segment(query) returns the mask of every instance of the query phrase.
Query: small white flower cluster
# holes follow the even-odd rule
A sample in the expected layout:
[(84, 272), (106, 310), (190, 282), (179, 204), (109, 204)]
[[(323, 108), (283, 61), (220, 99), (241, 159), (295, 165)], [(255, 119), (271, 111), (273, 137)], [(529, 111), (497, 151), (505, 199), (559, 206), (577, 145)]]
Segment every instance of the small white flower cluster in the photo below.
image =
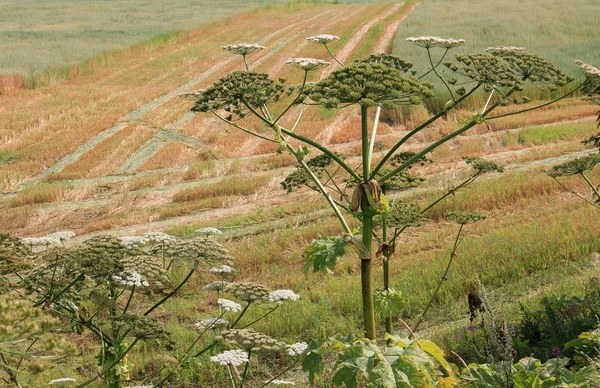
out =
[(283, 300), (288, 300), (295, 301), (299, 299), (300, 299), (300, 295), (295, 293), (291, 290), (282, 289), (280, 290), (276, 290), (269, 293), (268, 300), (270, 302), (276, 302), (281, 305)]
[(229, 324), (230, 323), (226, 320), (219, 318), (209, 318), (196, 323), (194, 325), (197, 330), (203, 330), (209, 327), (213, 327), (225, 326)]
[(210, 356), (210, 361), (218, 363), (223, 366), (231, 365), (238, 366), (243, 364), (249, 362), (247, 353), (239, 349), (229, 350), (211, 357)]
[(494, 52), (502, 52), (511, 53), (509, 52), (517, 53), (525, 51), (525, 47), (507, 46), (498, 46), (496, 47), (489, 47), (485, 50), (487, 51)]
[(308, 348), (308, 344), (304, 342), (299, 342), (288, 346), (288, 348), (287, 352), (290, 356), (294, 356), (303, 354), (307, 349)]
[(217, 301), (217, 303), (224, 311), (229, 312), (227, 311), (234, 312), (240, 312), (242, 308), (240, 304), (237, 303), (227, 299), (219, 298)]
[(463, 39), (443, 38), (431, 36), (423, 36), (419, 37), (410, 37), (406, 39), (407, 41), (415, 44), (418, 46), (425, 48), (430, 48), (439, 47), (449, 49), (459, 46), (465, 43), (465, 40)]
[(161, 243), (169, 245), (173, 244), (177, 241), (175, 237), (165, 233), (161, 232), (147, 232), (149, 233), (145, 233), (143, 237), (147, 239), (149, 242), (156, 243)]
[(235, 271), (236, 270), (232, 267), (227, 265), (219, 265), (221, 266), (216, 266), (209, 269), (208, 272), (213, 273), (231, 273)]
[(72, 231), (60, 231), (48, 235), (45, 237), (55, 238), (61, 241), (64, 241), (69, 240), (74, 237), (75, 237), (76, 234)]
[(148, 243), (149, 241), (146, 237), (142, 236), (125, 236), (121, 238), (121, 240), (122, 244), (128, 249), (139, 248), (144, 245)]
[(577, 60), (574, 62), (590, 76), (593, 76), (600, 77), (600, 69), (597, 68), (591, 65), (587, 64), (580, 60)]
[(202, 228), (195, 230), (196, 233), (205, 234), (222, 234), (223, 232), (219, 229), (212, 227), (204, 227), (206, 228)]
[(325, 61), (313, 58), (290, 58), (284, 62), (296, 68), (306, 71), (311, 71), (320, 69), (329, 66), (330, 62)]
[(145, 287), (149, 287), (149, 283), (145, 280), (143, 280), (141, 276), (138, 272), (134, 271), (124, 271), (117, 275), (113, 275), (112, 278), (113, 281), (123, 286), (133, 287), (134, 286), (139, 287), (143, 286)]
[(272, 383), (270, 384), (277, 385), (287, 385), (294, 386), (297, 384), (294, 382), (283, 380), (274, 380), (270, 382)]
[(207, 290), (211, 290), (220, 291), (224, 289), (227, 285), (231, 284), (231, 282), (230, 282), (219, 280), (220, 281), (215, 281), (203, 287), (203, 289)]
[(48, 385), (60, 384), (62, 383), (71, 382), (75, 382), (76, 380), (72, 378), (58, 378), (60, 379), (55, 379), (50, 381)]
[(266, 47), (256, 44), (239, 43), (237, 44), (222, 46), (222, 49), (232, 53), (244, 56), (259, 50), (265, 49)]
[(56, 245), (60, 244), (61, 240), (57, 238), (48, 236), (44, 236), (42, 237), (22, 238), (21, 240), (24, 244), (32, 246), (45, 246)]
[(328, 34), (321, 34), (307, 38), (310, 42), (321, 44), (325, 44), (341, 39), (337, 36)]

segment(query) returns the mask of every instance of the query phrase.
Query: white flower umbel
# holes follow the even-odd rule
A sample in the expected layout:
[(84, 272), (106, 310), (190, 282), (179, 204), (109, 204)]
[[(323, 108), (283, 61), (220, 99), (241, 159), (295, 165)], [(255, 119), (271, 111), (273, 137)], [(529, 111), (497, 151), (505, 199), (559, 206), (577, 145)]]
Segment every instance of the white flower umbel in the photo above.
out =
[(308, 348), (308, 344), (304, 342), (299, 342), (288, 346), (287, 352), (290, 356), (294, 356), (303, 354), (307, 349)]
[(600, 77), (600, 69), (599, 69), (580, 60), (576, 60), (575, 63), (588, 74), (588, 76)]
[(297, 384), (294, 382), (283, 380), (274, 380), (270, 382), (270, 384), (275, 385), (285, 385), (294, 386)]
[(223, 326), (227, 326), (229, 323), (228, 321), (220, 318), (209, 318), (196, 323), (194, 325), (197, 330), (203, 330), (207, 328), (208, 327), (214, 328)]
[(202, 228), (195, 230), (196, 233), (205, 234), (220, 234), (224, 233), (220, 230), (216, 228), (212, 227), (204, 227), (206, 228)]
[(145, 287), (149, 287), (149, 283), (144, 279), (142, 277), (138, 272), (134, 271), (124, 271), (119, 274), (112, 276), (112, 280), (116, 283), (126, 287), (134, 287), (132, 286), (140, 287), (144, 286)]
[(235, 271), (236, 270), (232, 267), (227, 265), (219, 265), (221, 266), (216, 266), (209, 269), (208, 272), (213, 273), (231, 273)]
[(220, 307), (225, 311), (228, 312), (228, 311), (233, 312), (240, 312), (242, 308), (240, 304), (237, 303), (227, 299), (219, 298), (217, 302)]
[(232, 53), (244, 56), (259, 50), (265, 49), (265, 47), (257, 44), (239, 43), (237, 44), (222, 46), (222, 49)]
[(153, 243), (173, 244), (177, 241), (175, 237), (162, 232), (148, 232), (143, 235), (144, 238)]
[(208, 290), (221, 291), (228, 285), (232, 283), (225, 281), (215, 281), (203, 287), (203, 289)]
[(328, 34), (320, 34), (318, 35), (309, 37), (307, 40), (314, 43), (321, 44), (326, 44), (341, 39), (337, 36)]
[(42, 237), (22, 238), (21, 240), (24, 244), (32, 246), (47, 246), (56, 245), (60, 244), (61, 240), (57, 238), (48, 236), (44, 236)]
[(125, 236), (121, 238), (121, 240), (122, 244), (128, 249), (139, 248), (144, 245), (148, 243), (149, 241), (146, 237), (142, 236)]
[(492, 53), (497, 52), (508, 52), (506, 53), (513, 52), (521, 52), (525, 51), (525, 47), (507, 46), (499, 46), (495, 47), (489, 47), (485, 50)]
[(71, 231), (60, 231), (48, 235), (45, 237), (55, 238), (61, 241), (64, 241), (69, 240), (74, 237), (75, 237), (75, 233)]
[(229, 350), (211, 357), (210, 356), (210, 360), (224, 366), (230, 365), (237, 366), (241, 365), (248, 362), (248, 357), (247, 353), (239, 349)]
[(406, 39), (407, 41), (415, 44), (418, 46), (425, 48), (430, 48), (439, 47), (449, 49), (459, 46), (465, 43), (465, 39), (443, 38), (431, 36), (422, 36), (420, 37), (410, 37)]
[(269, 293), (269, 297), (268, 298), (269, 302), (276, 302), (281, 305), (283, 300), (288, 300), (295, 301), (299, 299), (300, 299), (300, 295), (295, 293), (291, 290), (282, 289), (280, 290), (276, 290)]
[(320, 69), (328, 66), (332, 63), (314, 58), (290, 58), (284, 62), (296, 68), (306, 71), (311, 71)]
[(72, 378), (58, 378), (60, 379), (55, 379), (50, 381), (48, 385), (51, 385), (64, 383), (71, 382), (75, 382), (76, 380)]

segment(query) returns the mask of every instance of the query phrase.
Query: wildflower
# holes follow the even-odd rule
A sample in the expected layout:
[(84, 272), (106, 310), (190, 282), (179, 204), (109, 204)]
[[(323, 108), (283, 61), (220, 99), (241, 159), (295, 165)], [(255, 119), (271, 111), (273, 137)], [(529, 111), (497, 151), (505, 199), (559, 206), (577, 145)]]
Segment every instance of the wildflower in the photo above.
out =
[(61, 241), (69, 240), (70, 239), (74, 237), (75, 237), (75, 233), (71, 231), (59, 231), (61, 232), (56, 232), (48, 235), (45, 237), (54, 238), (55, 238)]
[(148, 238), (147, 238), (143, 236), (125, 236), (121, 238), (122, 245), (123, 244), (127, 249), (131, 249), (135, 248), (137, 249), (146, 244), (149, 242)]
[(227, 299), (219, 298), (217, 302), (218, 304), (224, 311), (239, 312), (241, 311), (241, 305), (237, 303)]
[(224, 281), (215, 281), (203, 287), (203, 289), (208, 290), (212, 290), (219, 291), (224, 290), (227, 285), (231, 284), (230, 282)]
[(584, 173), (585, 171), (592, 170), (596, 165), (600, 163), (600, 155), (595, 154), (574, 159), (552, 167), (552, 168), (547, 174), (555, 178), (557, 177), (575, 175)]
[(207, 328), (208, 327), (214, 327), (225, 326), (229, 324), (230, 323), (226, 320), (219, 318), (209, 318), (196, 323), (194, 325), (197, 330), (202, 330)]
[(144, 279), (140, 273), (136, 271), (126, 270), (117, 275), (114, 275), (111, 277), (114, 282), (127, 287), (132, 287), (134, 286), (139, 287), (143, 286), (145, 287), (149, 287), (149, 283)]
[(211, 362), (216, 362), (223, 366), (231, 365), (238, 366), (243, 364), (249, 362), (247, 353), (239, 349), (229, 350), (211, 357), (210, 358)]
[(469, 212), (459, 211), (452, 212), (446, 213), (446, 217), (460, 225), (472, 224), (478, 221), (483, 220), (487, 218), (487, 216)]
[(286, 80), (281, 78), (277, 81), (271, 80), (268, 74), (245, 71), (235, 71), (222, 78), (210, 87), (193, 96), (189, 95), (186, 97), (196, 102), (191, 111), (198, 112), (210, 112), (220, 110), (224, 111), (233, 118), (234, 115), (241, 118), (246, 117), (249, 113), (248, 106), (254, 109), (258, 109), (265, 104), (272, 102), (277, 102), (285, 92), (284, 84)]
[(504, 170), (503, 168), (494, 162), (481, 158), (475, 157), (463, 156), (463, 160), (470, 165), (476, 170), (483, 173), (490, 172), (503, 172)]
[(143, 238), (147, 239), (150, 242), (154, 243), (173, 244), (176, 242), (176, 238), (173, 236), (160, 232), (148, 232), (143, 235)]
[(577, 60), (574, 62), (590, 76), (600, 77), (600, 69), (597, 68), (591, 65), (585, 63), (580, 60)]
[(312, 36), (307, 38), (308, 41), (319, 44), (326, 44), (341, 39), (337, 36), (328, 34), (319, 34), (321, 35)]
[(552, 347), (552, 356), (557, 357), (562, 357), (563, 355), (562, 351), (558, 347), (554, 347), (553, 349)]
[(283, 380), (274, 380), (270, 382), (270, 384), (277, 385), (289, 385), (294, 386), (297, 384), (294, 382)]
[(287, 348), (288, 345), (271, 337), (251, 329), (232, 329), (221, 332), (221, 335), (216, 337), (216, 339), (230, 345), (236, 345), (240, 346), (246, 350), (259, 351), (259, 350), (274, 351), (279, 351)]
[(290, 356), (294, 356), (303, 354), (307, 349), (308, 348), (308, 344), (304, 342), (299, 342), (288, 346), (287, 352)]
[(239, 44), (228, 45), (220, 47), (229, 52), (240, 55), (245, 56), (249, 54), (260, 50), (265, 49), (265, 47), (257, 44), (237, 43)]
[(290, 58), (284, 62), (296, 68), (306, 71), (311, 71), (320, 69), (328, 66), (332, 63), (325, 61), (321, 60), (312, 58)]
[(255, 303), (259, 304), (263, 302), (268, 301), (269, 295), (269, 289), (261, 285), (245, 282), (241, 282), (237, 283), (233, 283), (227, 286), (225, 290), (233, 295), (237, 298), (246, 302), (251, 303)]
[(268, 300), (270, 302), (276, 302), (281, 305), (283, 300), (288, 300), (295, 301), (299, 299), (300, 299), (300, 295), (297, 294), (290, 290), (287, 290), (284, 289), (280, 290), (276, 290), (272, 292), (269, 293)]
[(195, 233), (207, 234), (220, 234), (224, 233), (220, 230), (216, 228), (212, 227), (204, 227), (206, 228), (202, 228), (195, 230)]
[(48, 385), (52, 385), (57, 384), (69, 382), (75, 382), (76, 380), (72, 378), (58, 378), (60, 379), (55, 379), (50, 381)]
[(477, 329), (476, 328), (472, 323), (468, 328), (469, 331), (473, 332)]
[(223, 265), (219, 266), (216, 266), (209, 269), (208, 272), (213, 273), (231, 273), (235, 271), (236, 270), (232, 267), (227, 265)]
[(356, 104), (366, 107), (378, 105), (385, 109), (391, 109), (397, 104), (419, 104), (421, 98), (433, 96), (433, 94), (429, 87), (412, 78), (403, 75), (401, 71), (383, 63), (371, 62), (353, 62), (344, 68), (334, 71), (326, 78), (313, 85), (307, 93), (311, 100), (328, 108), (337, 108), (341, 105)]
[(419, 37), (410, 37), (405, 40), (415, 44), (420, 47), (427, 48), (441, 47), (444, 48), (449, 49), (460, 46), (465, 43), (464, 39), (443, 38), (430, 36), (423, 36)]

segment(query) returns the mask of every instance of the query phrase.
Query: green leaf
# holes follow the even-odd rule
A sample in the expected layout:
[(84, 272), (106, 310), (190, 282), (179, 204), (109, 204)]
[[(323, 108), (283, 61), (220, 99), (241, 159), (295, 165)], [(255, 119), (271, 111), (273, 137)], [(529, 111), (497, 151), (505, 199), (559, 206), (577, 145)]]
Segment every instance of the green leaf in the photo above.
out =
[(391, 288), (387, 290), (383, 289), (376, 289), (374, 293), (374, 303), (376, 312), (382, 317), (388, 317), (396, 315), (403, 310), (405, 306), (405, 302), (401, 292)]
[(424, 351), (435, 359), (444, 369), (449, 376), (453, 377), (454, 375), (449, 363), (446, 361), (444, 351), (437, 345), (433, 342), (428, 340), (420, 340), (419, 343)]
[(313, 384), (316, 376), (322, 376), (324, 369), (323, 354), (327, 348), (327, 344), (322, 340), (312, 340), (309, 344), (307, 350), (307, 354), (304, 358), (302, 362), (302, 370), (309, 373), (309, 383)]
[(307, 275), (311, 267), (313, 267), (313, 272), (324, 272), (333, 271), (337, 262), (337, 260), (345, 254), (347, 243), (343, 237), (332, 237), (324, 239), (318, 240), (313, 240), (312, 244), (305, 250), (304, 255), (306, 261), (304, 267), (305, 276)]

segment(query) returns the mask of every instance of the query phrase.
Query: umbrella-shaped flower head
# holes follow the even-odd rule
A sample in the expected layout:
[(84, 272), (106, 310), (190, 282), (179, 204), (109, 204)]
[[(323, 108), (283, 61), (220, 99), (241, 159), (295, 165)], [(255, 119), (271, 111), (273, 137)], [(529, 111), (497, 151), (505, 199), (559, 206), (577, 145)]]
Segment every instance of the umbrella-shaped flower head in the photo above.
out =
[(265, 47), (257, 44), (239, 43), (230, 45), (222, 46), (222, 50), (223, 49), (234, 54), (245, 56), (252, 53), (260, 50), (265, 49)]
[(327, 34), (320, 34), (318, 35), (309, 37), (307, 40), (314, 43), (321, 44), (327, 44), (331, 42), (336, 41), (340, 39), (338, 36)]

